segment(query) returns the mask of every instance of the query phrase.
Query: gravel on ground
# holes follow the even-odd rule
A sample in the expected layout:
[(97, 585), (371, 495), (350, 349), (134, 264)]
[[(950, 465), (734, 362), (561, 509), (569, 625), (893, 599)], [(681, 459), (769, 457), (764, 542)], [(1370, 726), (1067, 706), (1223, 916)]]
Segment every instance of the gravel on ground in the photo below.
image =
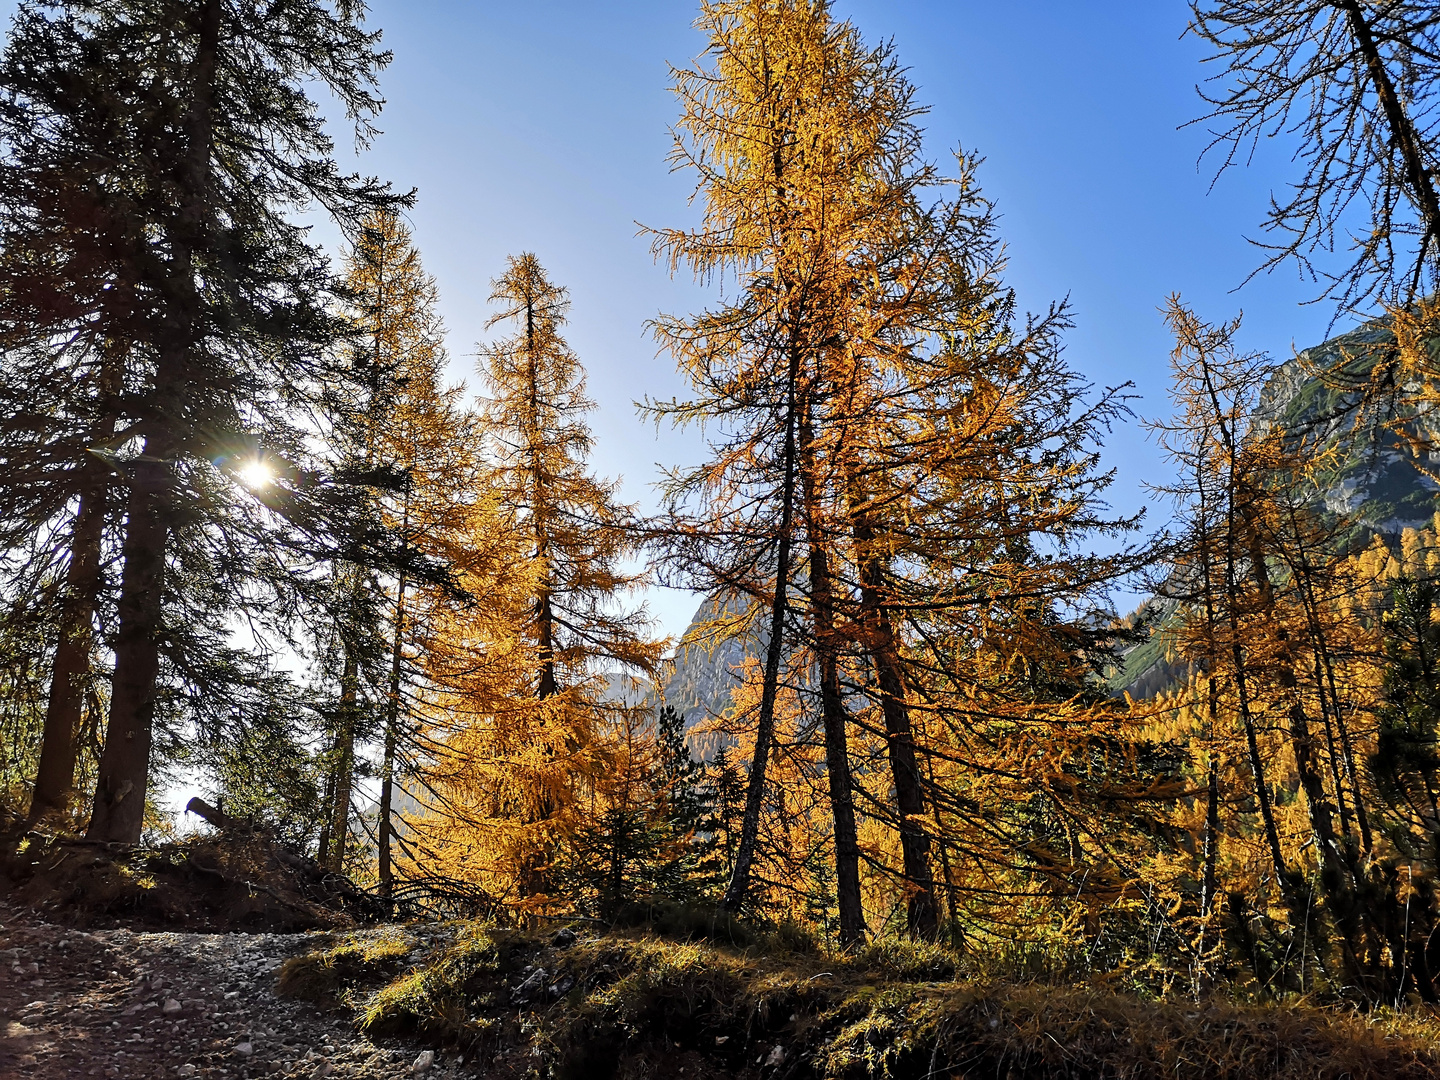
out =
[(476, 1076), (456, 1054), (410, 1043), (374, 1041), (355, 1031), (351, 1015), (276, 996), (275, 972), (287, 957), (316, 948), (318, 934), (206, 934), (72, 929), (45, 922), (35, 914), (0, 905), (0, 1079), (71, 1080), (82, 1078), (343, 1078), (387, 1080), (424, 1075), (429, 1080)]

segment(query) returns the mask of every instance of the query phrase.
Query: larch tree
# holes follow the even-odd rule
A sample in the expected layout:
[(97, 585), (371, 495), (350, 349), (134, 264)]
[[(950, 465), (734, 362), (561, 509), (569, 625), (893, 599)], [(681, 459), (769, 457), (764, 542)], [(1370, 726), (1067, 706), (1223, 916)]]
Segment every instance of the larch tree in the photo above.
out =
[(534, 254), (511, 257), (490, 298), (498, 309), (489, 324), (510, 323), (515, 332), (479, 350), (487, 395), (479, 433), (494, 464), (483, 482), (511, 515), (509, 529), (524, 547), (525, 609), (513, 612), (528, 659), (525, 665), (526, 694), (505, 704), (511, 716), (489, 718), (489, 775), (475, 777), (479, 786), (495, 785), (501, 830), (509, 833), (518, 896), (542, 904), (548, 896), (550, 859), (574, 826), (577, 792), (602, 767), (613, 714), (629, 707), (607, 698), (608, 676), (653, 676), (662, 644), (649, 635), (645, 609), (627, 605), (626, 596), (639, 579), (622, 568), (636, 541), (632, 508), (616, 502), (617, 482), (596, 479), (587, 464), (592, 438), (584, 416), (594, 405), (585, 395), (583, 369), (561, 334), (569, 302), (566, 291), (550, 282)]
[[(367, 350), (385, 398), (371, 403), (370, 447), (373, 460), (396, 473), (394, 486), (379, 493), (380, 523), (418, 555), (452, 572), (465, 561), (456, 559), (455, 543), (470, 516), (481, 469), (475, 415), (463, 407), (464, 386), (446, 386), (444, 331), (436, 309), (438, 294), (433, 278), (426, 274), (408, 228), (394, 210), (383, 210), (368, 219), (348, 265), (347, 283), (362, 331), (356, 347)], [(416, 712), (423, 679), (419, 645), (430, 608), (454, 601), (454, 583), (416, 579), (403, 568), (383, 585), (387, 595), (379, 702), (381, 731), (380, 790), (376, 824), (377, 886), (382, 897), (389, 899), (395, 886), (396, 784), (413, 773), (418, 744)]]
[[(443, 388), (443, 329), (436, 312), (437, 292), (433, 280), (425, 274), (407, 227), (394, 209), (383, 208), (366, 219), (345, 262), (344, 285), (353, 317), (344, 361), (351, 377), (328, 397), (331, 443), (341, 468), (374, 483), (362, 497), (377, 530), (387, 534), (412, 557), (444, 566), (434, 553), (435, 532), (449, 525), (459, 493), (474, 479), (473, 440), (456, 401), (462, 390)], [(321, 859), (335, 870), (342, 869), (351, 826), (357, 743), (377, 735), (382, 743), (381, 796), (377, 826), (378, 878), (386, 896), (392, 884), (390, 815), (405, 676), (405, 600), (415, 581), (403, 563), (394, 575), (377, 575), (354, 563), (338, 562), (333, 569), (335, 647), (339, 655), (339, 699), (334, 712), (326, 784), (329, 818), (321, 833)]]
[[(765, 654), (754, 708), (740, 719), (754, 734), (746, 804), (725, 908), (743, 904), (765, 798), (767, 761), (775, 754), (775, 702), (784, 685), (809, 687), (825, 741), (841, 940), (851, 944), (863, 935), (851, 730), (880, 740), (885, 791), (861, 790), (866, 808), (892, 824), (901, 850), (901, 893), (910, 932), (935, 937), (939, 911), (932, 865), (938, 789), (926, 776), (924, 739), (913, 716), (923, 693), (931, 696), (926, 716), (948, 716), (958, 695), (974, 694), (929, 643), (968, 657), (980, 646), (1046, 653), (1073, 628), (1055, 609), (1095, 593), (1118, 565), (1068, 553), (1080, 536), (1125, 527), (1098, 513), (1098, 494), (1108, 481), (1095, 467), (1098, 436), (1124, 409), (1117, 394), (1077, 409), (1078, 380), (1058, 358), (1062, 310), (1017, 331), (1011, 296), (1001, 287), (992, 213), (973, 185), (974, 160), (961, 154), (959, 176), (948, 177), (923, 160), (914, 93), (890, 47), (866, 48), (852, 25), (833, 20), (826, 3), (706, 3), (699, 24), (710, 35), (709, 66), (675, 76), (684, 111), (672, 161), (695, 172), (706, 215), (698, 230), (656, 232), (655, 250), (704, 278), (733, 274), (739, 286), (730, 305), (691, 318), (659, 320), (656, 330), (698, 392), (692, 400), (650, 404), (655, 415), (712, 425), (710, 460), (669, 478), (668, 519), (659, 530), (665, 555), (690, 585), (715, 596), (749, 601), (705, 632), (731, 633), (744, 618), (757, 623)], [(1027, 631), (1001, 630), (993, 613), (1003, 610)], [(1068, 552), (1057, 560), (1036, 552), (1048, 542)]]
[(690, 319), (659, 319), (655, 332), (696, 388), (693, 400), (650, 404), (652, 414), (680, 423), (705, 422), (717, 428), (709, 460), (695, 469), (670, 474), (662, 539), (668, 561), (689, 585), (724, 601), (716, 610), (729, 612), (741, 598), (740, 614), (720, 619), (708, 632), (721, 635), (754, 624), (765, 649), (760, 695), (749, 721), (754, 731), (746, 799), (731, 878), (720, 903), (735, 912), (746, 903), (765, 799), (767, 766), (775, 747), (775, 712), (784, 663), (799, 655), (792, 623), (799, 574), (809, 579), (808, 619), (818, 675), (835, 840), (841, 939), (848, 945), (863, 938), (857, 834), (838, 660), (828, 520), (817, 455), (824, 351), (840, 332), (856, 273), (847, 258), (876, 233), (866, 228), (886, 194), (867, 185), (909, 120), (909, 102), (893, 98), (887, 52), (866, 50), (852, 26), (832, 20), (826, 3), (705, 3), (698, 24), (709, 38), (709, 67), (675, 72), (674, 88), (683, 110), (671, 162), (695, 171), (705, 219), (699, 230), (658, 230), (653, 246), (675, 269), (684, 263), (701, 279), (734, 274), (739, 288), (733, 303)]
[[(1165, 442), (1185, 463), (1194, 480), (1182, 486), (1189, 516), (1169, 593), (1182, 602), (1172, 629), (1178, 653), (1196, 672), (1173, 700), (1181, 716), (1200, 719), (1210, 776), (1206, 815), (1203, 915), (1219, 888), (1233, 932), (1245, 943), (1255, 975), (1304, 990), (1317, 971), (1332, 966), (1366, 1000), (1392, 1002), (1414, 992), (1428, 1001), (1440, 993), (1429, 943), (1435, 920), (1435, 883), (1416, 862), (1410, 822), (1391, 832), (1396, 806), (1384, 796), (1390, 771), (1384, 737), (1406, 692), (1384, 699), (1408, 678), (1411, 642), (1423, 653), (1425, 622), (1413, 608), (1415, 582), (1388, 568), (1393, 561), (1384, 542), (1352, 556), (1341, 539), (1355, 522), (1313, 508), (1318, 475), (1337, 449), (1309, 430), (1293, 431), (1256, 414), (1257, 389), (1272, 370), (1261, 358), (1238, 356), (1231, 341), (1237, 324), (1210, 327), (1173, 299), (1167, 314), (1176, 335), (1176, 383), (1183, 416), (1163, 429)], [(1429, 569), (1412, 529), (1399, 543), (1404, 563)], [(1269, 892), (1278, 894), (1278, 914), (1265, 911)], [(1270, 872), (1255, 880), (1257, 855)]]

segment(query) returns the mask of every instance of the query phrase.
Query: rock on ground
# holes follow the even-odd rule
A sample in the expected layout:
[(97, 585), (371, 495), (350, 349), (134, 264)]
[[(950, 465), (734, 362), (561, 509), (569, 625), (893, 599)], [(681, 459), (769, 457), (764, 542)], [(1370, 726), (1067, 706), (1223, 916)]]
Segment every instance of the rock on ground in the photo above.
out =
[[(94, 1078), (342, 1078), (392, 1080), (411, 1076), (418, 1048), (412, 1043), (376, 1043), (354, 1031), (349, 1015), (277, 997), (274, 991), (275, 973), (284, 959), (315, 947), (312, 934), (241, 934), (142, 933), (123, 930), (80, 931), (45, 923), (32, 914), (0, 905), (0, 1076), (44, 1080)], [(436, 1054), (428, 1079), (476, 1075), (447, 1054)]]

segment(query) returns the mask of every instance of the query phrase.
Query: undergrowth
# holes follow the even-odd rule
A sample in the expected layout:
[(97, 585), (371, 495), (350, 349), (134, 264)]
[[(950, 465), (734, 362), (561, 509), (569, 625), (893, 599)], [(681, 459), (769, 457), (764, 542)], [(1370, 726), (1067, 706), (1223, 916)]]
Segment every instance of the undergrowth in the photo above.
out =
[(963, 960), (941, 946), (880, 941), (848, 955), (830, 952), (801, 937), (758, 939), (743, 947), (703, 940), (673, 941), (647, 931), (528, 933), (471, 924), (456, 927), (448, 942), (400, 970), (388, 966), (416, 953), (401, 936), (353, 935), (287, 964), (281, 975), (282, 992), (348, 1004), (362, 1028), (375, 1034), (411, 1035), (457, 1047), (493, 1077), (754, 1077), (895, 1078), (1000, 1076), (1016, 1080), (1139, 1078), (1201, 1080), (1279, 1078), (1440, 1078), (1440, 1057), (1429, 1016), (1360, 1013), (1304, 1005), (1241, 1006), (1223, 1002), (1145, 1001), (1096, 986), (967, 979)]
[(411, 947), (403, 932), (392, 930), (387, 932), (351, 937), (330, 948), (320, 949), (285, 961), (277, 975), (277, 989), (287, 996), (321, 1004), (336, 1004), (366, 983), (395, 977), (409, 958)]

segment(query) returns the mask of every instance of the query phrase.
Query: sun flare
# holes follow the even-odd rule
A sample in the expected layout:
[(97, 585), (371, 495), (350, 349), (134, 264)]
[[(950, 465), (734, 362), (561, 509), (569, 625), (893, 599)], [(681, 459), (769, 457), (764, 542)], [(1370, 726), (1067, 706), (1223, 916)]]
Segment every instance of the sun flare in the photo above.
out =
[(257, 459), (246, 463), (237, 470), (237, 476), (246, 487), (253, 489), (260, 489), (266, 487), (274, 477), (272, 471), (266, 462)]

